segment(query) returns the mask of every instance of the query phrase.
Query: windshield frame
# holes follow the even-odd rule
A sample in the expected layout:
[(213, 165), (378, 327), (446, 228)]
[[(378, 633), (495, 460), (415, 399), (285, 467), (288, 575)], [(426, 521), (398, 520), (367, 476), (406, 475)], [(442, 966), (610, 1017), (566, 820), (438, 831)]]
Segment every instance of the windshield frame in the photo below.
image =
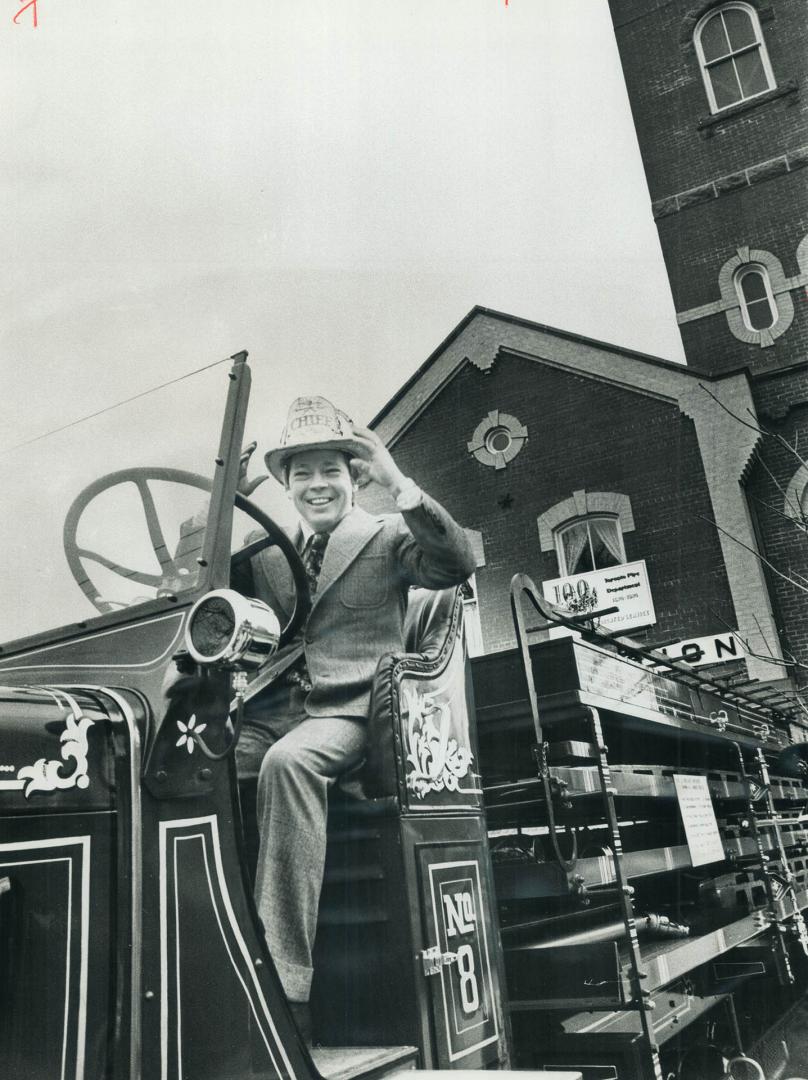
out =
[(215, 465), (207, 520), (199, 564), (201, 569), (196, 585), (181, 594), (146, 600), (134, 606), (103, 613), (29, 635), (0, 642), (1, 659), (47, 645), (65, 642), (78, 637), (87, 638), (98, 632), (151, 618), (155, 615), (188, 608), (200, 597), (212, 589), (228, 587), (230, 571), (230, 537), (239, 471), (239, 462), (251, 387), (251, 373), (246, 350), (232, 356), (233, 365), (229, 373), (229, 382)]

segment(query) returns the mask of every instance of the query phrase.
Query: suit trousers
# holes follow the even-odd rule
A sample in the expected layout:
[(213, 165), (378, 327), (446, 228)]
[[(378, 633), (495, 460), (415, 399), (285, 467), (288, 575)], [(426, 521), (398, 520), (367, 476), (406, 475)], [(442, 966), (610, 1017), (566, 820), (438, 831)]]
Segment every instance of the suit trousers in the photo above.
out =
[(257, 777), (256, 805), (259, 840), (255, 890), (256, 907), (264, 926), (268, 947), (289, 1001), (308, 1001), (312, 978), (312, 955), (325, 862), (328, 792), (335, 780), (362, 760), (366, 739), (366, 718), (307, 716), (304, 706), (306, 694), (296, 686), (275, 685), (257, 696), (248, 706), (236, 756), (240, 780)]

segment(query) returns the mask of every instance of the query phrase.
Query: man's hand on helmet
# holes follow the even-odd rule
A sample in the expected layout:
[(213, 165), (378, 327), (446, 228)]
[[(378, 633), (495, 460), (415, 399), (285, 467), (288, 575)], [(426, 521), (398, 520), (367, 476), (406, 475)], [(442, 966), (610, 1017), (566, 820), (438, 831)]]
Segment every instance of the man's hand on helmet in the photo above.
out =
[(377, 434), (370, 429), (354, 425), (353, 430), (354, 439), (361, 444), (363, 451), (362, 455), (351, 458), (351, 466), (359, 486), (363, 487), (373, 481), (388, 489), (395, 499), (405, 485), (406, 478), (396, 464), (392, 456)]

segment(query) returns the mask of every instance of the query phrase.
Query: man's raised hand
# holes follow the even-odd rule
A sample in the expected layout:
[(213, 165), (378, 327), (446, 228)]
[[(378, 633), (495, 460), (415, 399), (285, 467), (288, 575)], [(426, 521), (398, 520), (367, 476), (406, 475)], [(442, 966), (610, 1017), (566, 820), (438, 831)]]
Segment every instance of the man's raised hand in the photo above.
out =
[(364, 453), (351, 459), (351, 466), (358, 485), (362, 487), (373, 481), (388, 489), (394, 498), (398, 495), (405, 480), (404, 475), (395, 463), (389, 451), (376, 433), (368, 428), (353, 426), (353, 435), (357, 442), (361, 443)]

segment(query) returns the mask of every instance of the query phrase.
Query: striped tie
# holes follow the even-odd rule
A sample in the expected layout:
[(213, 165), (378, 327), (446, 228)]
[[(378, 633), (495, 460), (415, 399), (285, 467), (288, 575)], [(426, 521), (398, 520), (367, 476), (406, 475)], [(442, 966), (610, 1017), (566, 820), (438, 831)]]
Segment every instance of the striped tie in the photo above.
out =
[(322, 566), (325, 551), (329, 538), (329, 533), (314, 533), (309, 542), (304, 553), (303, 560), (309, 584), (310, 593), (314, 595), (317, 590), (318, 581)]
[[(325, 551), (329, 538), (329, 533), (314, 533), (310, 539), (303, 553), (303, 563), (309, 585), (309, 590), (312, 597), (316, 593)], [(301, 654), (299, 658), (287, 671), (285, 676), (287, 683), (301, 687), (304, 691), (309, 692), (312, 688), (310, 677), (306, 662), (305, 655)]]

